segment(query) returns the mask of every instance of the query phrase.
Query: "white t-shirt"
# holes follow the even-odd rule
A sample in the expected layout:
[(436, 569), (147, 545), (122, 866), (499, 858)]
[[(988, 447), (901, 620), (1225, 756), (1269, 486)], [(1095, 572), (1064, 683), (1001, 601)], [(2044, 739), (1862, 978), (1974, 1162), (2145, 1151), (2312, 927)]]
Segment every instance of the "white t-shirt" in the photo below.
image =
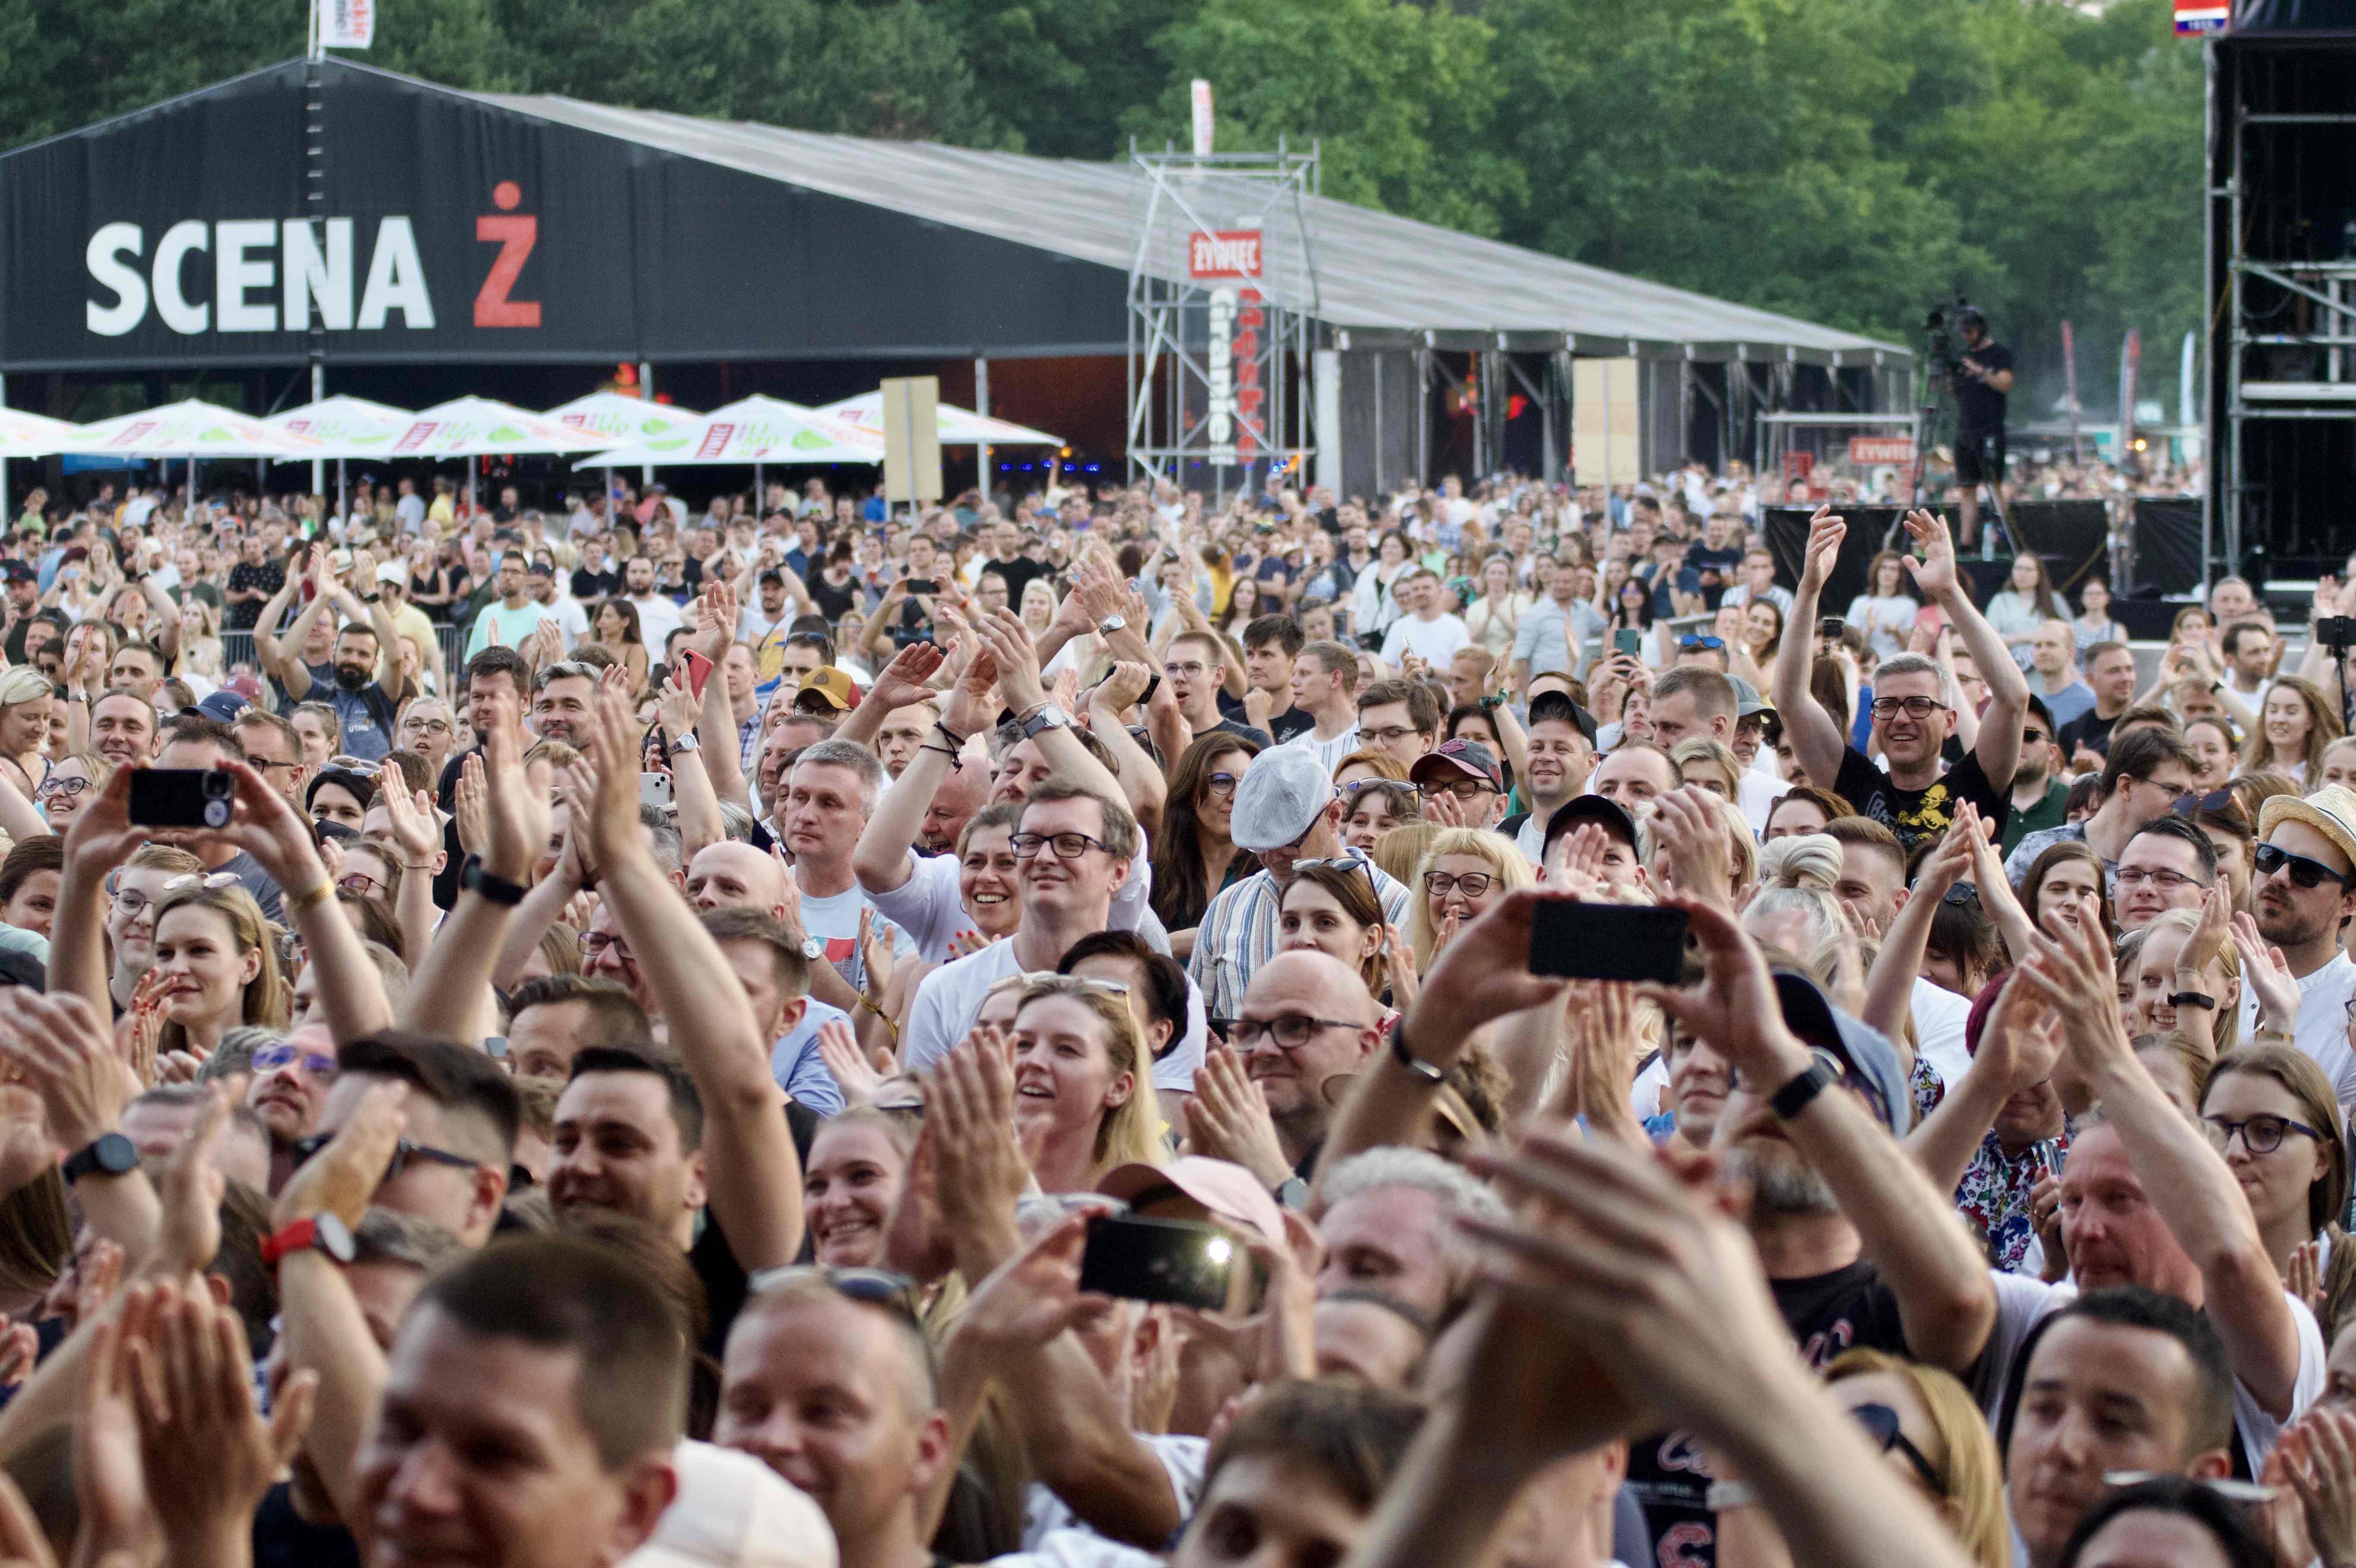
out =
[[(1791, 784), (1769, 771), (1754, 766), (1737, 779), (1738, 803), (1755, 834), (1764, 834), (1768, 815), (1775, 802), (1790, 792)], [(1762, 746), (1761, 754), (1763, 759), (1770, 754)]]
[(561, 593), (542, 607), (557, 624), (568, 648), (575, 646), (588, 635), (589, 624), (586, 612), (577, 600), (568, 594)]
[(633, 597), (626, 599), (637, 610), (639, 617), (641, 641), (648, 650), (650, 659), (661, 663), (665, 642), (671, 631), (685, 624), (684, 612), (664, 594), (651, 593), (643, 599)]
[(1929, 1060), (1946, 1085), (1958, 1083), (1972, 1059), (1964, 1040), (1971, 1005), (1970, 1000), (1918, 976), (1913, 980), (1911, 1008), (1919, 1052)]
[[(1182, 1520), (1192, 1515), (1204, 1486), (1208, 1440), (1198, 1436), (1139, 1433), (1132, 1435), (1151, 1449), (1167, 1472)], [(1075, 1532), (1096, 1536), (1049, 1487), (1033, 1481), (1026, 1489), (1023, 1547), (1026, 1552), (1040, 1552), (1050, 1533)], [(1078, 1560), (1096, 1563), (1096, 1557)]]
[[(2356, 966), (2343, 949), (2323, 965), (2297, 981), (2299, 1001), (2292, 1031), (2295, 1045), (2317, 1062), (2331, 1083), (2343, 1114), (2356, 1102), (2356, 1054), (2349, 1044), (2347, 1007), (2351, 995), (2356, 995)], [(2255, 1029), (2258, 1007), (2254, 989), (2245, 985), (2240, 1007), (2241, 1029), (2244, 1039)]]
[[(862, 911), (873, 904), (856, 882), (847, 891), (828, 897), (816, 897), (805, 891), (800, 894), (800, 921), (805, 933), (826, 943), (825, 957), (855, 992), (866, 991), (864, 963), (858, 947), (859, 920)], [(879, 910), (878, 914), (889, 934), (894, 957), (915, 956), (916, 949), (909, 935)]]
[[(1023, 970), (1011, 938), (936, 969), (920, 983), (901, 1037), (904, 1070), (916, 1072), (932, 1066), (969, 1033), (992, 985)], [(1191, 1093), (1194, 1073), (1204, 1059), (1208, 1027), (1200, 991), (1188, 976), (1186, 1029), (1175, 1045), (1154, 1063), (1153, 1080), (1157, 1090)]]
[(1391, 624), (1382, 649), (1382, 658), (1395, 665), (1400, 662), (1403, 653), (1411, 651), (1437, 671), (1443, 669), (1455, 652), (1472, 643), (1470, 633), (1461, 618), (1451, 613), (1444, 613), (1429, 622), (1419, 621), (1413, 615), (1404, 615)]
[[(955, 854), (922, 858), (911, 850), (909, 876), (897, 890), (869, 896), (876, 910), (914, 939), (921, 959), (937, 964), (948, 959), (950, 944), (959, 933), (976, 929), (962, 903), (959, 881), (960, 861)], [(1108, 919), (1108, 930), (1137, 930), (1150, 903), (1151, 874), (1141, 840), (1128, 877), (1112, 900)], [(1156, 941), (1154, 946), (1166, 951), (1166, 941)]]
[(1311, 750), (1330, 776), (1344, 758), (1359, 748), (1359, 727), (1355, 721), (1344, 732), (1332, 741), (1317, 741), (1313, 728), (1305, 731), (1281, 744)]

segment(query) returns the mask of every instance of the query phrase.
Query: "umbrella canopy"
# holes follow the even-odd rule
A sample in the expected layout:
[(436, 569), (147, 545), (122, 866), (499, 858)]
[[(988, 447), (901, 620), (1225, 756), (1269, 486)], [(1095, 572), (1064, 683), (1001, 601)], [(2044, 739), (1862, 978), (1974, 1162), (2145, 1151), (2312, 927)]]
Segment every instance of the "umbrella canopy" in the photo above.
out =
[[(936, 404), (937, 439), (941, 444), (1038, 444), (1063, 445), (1061, 437), (944, 403)], [(884, 428), (884, 398), (881, 389), (823, 406), (819, 411), (881, 437)]]
[(27, 411), (0, 407), (0, 459), (45, 455), (63, 451), (77, 429), (72, 424)]
[(75, 453), (97, 453), (134, 456), (213, 458), (268, 456), (305, 458), (324, 455), (324, 446), (305, 436), (282, 431), (259, 419), (198, 400), (187, 400), (75, 428), (56, 450)]
[(389, 450), (391, 456), (449, 458), (490, 454), (568, 453), (615, 446), (615, 439), (493, 400), (464, 396), (417, 412)]
[(309, 438), (319, 447), (306, 455), (322, 459), (385, 456), (417, 417), (407, 411), (347, 395), (337, 395), (272, 416), (265, 422), (281, 432)]
[(543, 417), (624, 443), (654, 440), (690, 423), (700, 422), (701, 416), (689, 410), (613, 392), (602, 391), (584, 396), (547, 411)]
[(665, 433), (627, 447), (603, 453), (573, 467), (778, 464), (842, 463), (881, 464), (884, 450), (884, 440), (820, 411), (782, 400), (756, 395), (737, 401)]

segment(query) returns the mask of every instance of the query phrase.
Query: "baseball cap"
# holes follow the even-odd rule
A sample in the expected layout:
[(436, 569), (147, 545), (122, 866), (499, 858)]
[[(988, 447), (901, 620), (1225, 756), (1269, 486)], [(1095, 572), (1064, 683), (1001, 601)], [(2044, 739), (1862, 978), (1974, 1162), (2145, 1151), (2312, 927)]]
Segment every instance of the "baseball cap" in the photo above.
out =
[(397, 560), (389, 560), (380, 564), (376, 569), (375, 581), (380, 583), (402, 583), (407, 581), (408, 570), (404, 564)]
[(2259, 838), (2265, 839), (2279, 823), (2288, 821), (2303, 824), (2324, 835), (2356, 866), (2356, 792), (2342, 784), (2329, 784), (2304, 797), (2286, 795), (2268, 797), (2260, 808)]
[(680, 1442), (672, 1455), (679, 1489), (646, 1542), (621, 1561), (621, 1568), (833, 1568), (838, 1560), (834, 1532), (813, 1499), (749, 1454), (690, 1439)]
[(1759, 690), (1741, 677), (1729, 676), (1729, 680), (1735, 689), (1738, 701), (1737, 720), (1761, 713), (1775, 712), (1774, 704), (1763, 699)]
[(797, 690), (794, 701), (797, 708), (804, 707), (804, 698), (809, 698), (818, 705), (838, 711), (847, 711), (858, 706), (859, 694), (856, 685), (846, 672), (835, 667), (824, 667), (805, 677)]
[(1438, 748), (1419, 757), (1410, 770), (1409, 780), (1419, 785), (1434, 783), (1452, 783), (1460, 777), (1474, 778), (1501, 794), (1505, 790), (1494, 754), (1480, 742), (1459, 739), (1443, 741)]
[(550, 577), (553, 575), (553, 566), (549, 562), (535, 560), (530, 560), (526, 563), (525, 571), (526, 576), (543, 577)]
[(1559, 720), (1567, 716), (1592, 748), (1596, 741), (1599, 727), (1593, 714), (1570, 698), (1568, 693), (1549, 689), (1537, 694), (1530, 699), (1528, 722), (1534, 724), (1547, 720)]
[(252, 704), (238, 692), (223, 688), (209, 694), (196, 705), (197, 709), (207, 717), (223, 723), (232, 722)]
[(1542, 852), (1550, 851), (1553, 842), (1582, 822), (1595, 822), (1633, 849), (1641, 849), (1635, 821), (1617, 802), (1592, 793), (1577, 795), (1557, 809), (1547, 822)]
[(1237, 787), (1230, 818), (1230, 837), (1236, 845), (1254, 854), (1295, 843), (1306, 834), (1334, 796), (1334, 786), (1328, 770), (1307, 746), (1279, 746), (1258, 754)]
[(1796, 973), (1778, 969), (1773, 976), (1785, 1025), (1805, 1044), (1830, 1060), (1848, 1084), (1860, 1089), (1895, 1136), (1903, 1137), (1911, 1127), (1912, 1105), (1910, 1089), (1896, 1047), (1876, 1029), (1834, 1008), (1812, 980)]
[(249, 674), (232, 675), (222, 683), (221, 690), (233, 692), (247, 699), (249, 702), (258, 702), (262, 695), (262, 688), (258, 677)]
[(1173, 1189), (1207, 1212), (1208, 1217), (1252, 1232), (1277, 1245), (1284, 1245), (1286, 1235), (1281, 1211), (1270, 1194), (1248, 1169), (1232, 1162), (1201, 1156), (1183, 1156), (1161, 1168), (1137, 1161), (1117, 1167), (1100, 1180), (1095, 1191), (1138, 1206), (1141, 1197), (1151, 1203), (1158, 1189)]
[(37, 581), (37, 573), (25, 562), (15, 559), (0, 564), (0, 578), (9, 581)]

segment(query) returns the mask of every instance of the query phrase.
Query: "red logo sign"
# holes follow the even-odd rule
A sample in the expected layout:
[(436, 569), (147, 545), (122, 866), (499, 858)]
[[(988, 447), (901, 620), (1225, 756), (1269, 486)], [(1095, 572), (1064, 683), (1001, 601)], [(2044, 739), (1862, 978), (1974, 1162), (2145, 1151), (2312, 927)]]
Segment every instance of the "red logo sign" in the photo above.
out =
[(1197, 279), (1229, 278), (1258, 278), (1261, 274), (1261, 230), (1211, 231), (1194, 231), (1189, 238), (1189, 275)]
[(538, 328), (541, 324), (541, 303), (515, 300), (509, 296), (537, 241), (537, 216), (512, 213), (523, 197), (516, 182), (502, 180), (494, 187), (493, 201), (499, 213), (477, 215), (477, 241), (500, 243), (501, 249), (474, 301), (474, 325), (484, 328)]
[(734, 423), (720, 423), (708, 427), (696, 454), (701, 458), (712, 458), (724, 451), (733, 436), (734, 429)]
[(1852, 464), (1862, 466), (1911, 463), (1916, 458), (1914, 443), (1911, 436), (1854, 436), (1848, 439), (1849, 459)]

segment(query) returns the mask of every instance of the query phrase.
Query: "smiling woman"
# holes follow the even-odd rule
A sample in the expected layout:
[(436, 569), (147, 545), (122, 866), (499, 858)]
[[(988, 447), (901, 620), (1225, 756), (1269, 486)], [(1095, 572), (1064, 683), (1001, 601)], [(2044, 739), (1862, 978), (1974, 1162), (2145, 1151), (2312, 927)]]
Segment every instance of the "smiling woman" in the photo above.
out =
[(287, 1026), (289, 1001), (263, 918), (252, 895), (231, 879), (216, 887), (213, 878), (193, 873), (166, 883), (165, 895), (155, 910), (153, 972), (161, 976), (165, 1021), (158, 1041), (159, 1053), (183, 1050), (209, 1055), (227, 1029), (243, 1022), (282, 1029)]
[(1124, 1163), (1165, 1163), (1164, 1125), (1151, 1075), (1150, 1060), (1122, 987), (1073, 976), (1042, 976), (1028, 978), (1020, 990), (1014, 1023), (1015, 1119), (1020, 1135), (1042, 1138), (1034, 1172), (1042, 1189), (1051, 1193), (1090, 1189), (1105, 1173)]
[(805, 1218), (817, 1262), (831, 1267), (873, 1267), (884, 1264), (887, 1225), (901, 1197), (920, 1121), (905, 1114), (857, 1105), (820, 1124), (811, 1144), (803, 1190)]

